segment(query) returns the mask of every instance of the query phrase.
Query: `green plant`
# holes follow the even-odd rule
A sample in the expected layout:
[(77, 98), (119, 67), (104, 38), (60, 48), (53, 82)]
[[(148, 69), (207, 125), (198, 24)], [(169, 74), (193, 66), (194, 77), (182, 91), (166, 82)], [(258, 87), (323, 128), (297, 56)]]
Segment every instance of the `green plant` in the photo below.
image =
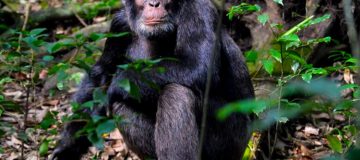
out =
[[(335, 113), (344, 113), (350, 117), (354, 116), (350, 110), (354, 107), (358, 99), (356, 98), (350, 100), (342, 99), (340, 95), (341, 90), (348, 89), (357, 89), (359, 85), (353, 84), (345, 85), (339, 88), (335, 83), (325, 78), (332, 73), (343, 69), (354, 70), (357, 66), (357, 61), (352, 56), (341, 51), (335, 51), (331, 57), (341, 61), (341, 65), (324, 67), (315, 67), (311, 64), (307, 63), (308, 56), (315, 46), (321, 43), (327, 43), (331, 42), (331, 37), (323, 37), (307, 40), (302, 40), (297, 33), (303, 30), (310, 26), (323, 22), (330, 18), (330, 14), (315, 18), (311, 16), (305, 19), (293, 27), (287, 30), (280, 24), (271, 24), (268, 13), (258, 14), (258, 20), (260, 24), (272, 28), (272, 31), (279, 31), (279, 33), (274, 33), (275, 38), (270, 48), (266, 50), (256, 51), (258, 50), (250, 50), (245, 53), (246, 61), (256, 67), (256, 71), (252, 78), (255, 78), (260, 74), (267, 73), (277, 81), (276, 89), (267, 98), (261, 97), (255, 100), (249, 100), (231, 103), (219, 110), (218, 114), (219, 120), (224, 119), (235, 112), (240, 112), (248, 114), (253, 114), (263, 117), (253, 123), (254, 130), (264, 130), (275, 124), (276, 131), (280, 123), (286, 123), (289, 119), (314, 110), (322, 110), (326, 111), (331, 110)], [(331, 134), (327, 136), (331, 148), (336, 152), (343, 153), (353, 145), (352, 141), (357, 135), (356, 128), (352, 125), (350, 125), (343, 130), (338, 130), (338, 135), (342, 135), (340, 140)], [(249, 13), (243, 10), (244, 6), (252, 6), (250, 11), (257, 11), (256, 7), (246, 4), (242, 4), (231, 9), (228, 15), (231, 21), (234, 15)], [(307, 95), (307, 99), (298, 100), (286, 99), (297, 94)], [(358, 97), (357, 90), (354, 91), (354, 97)], [(281, 5), (283, 1), (274, 1)], [(277, 134), (275, 134), (274, 141), (277, 141)], [(270, 153), (270, 158), (273, 151), (272, 147)], [(322, 99), (320, 102), (315, 99)], [(341, 147), (346, 146), (346, 150)]]

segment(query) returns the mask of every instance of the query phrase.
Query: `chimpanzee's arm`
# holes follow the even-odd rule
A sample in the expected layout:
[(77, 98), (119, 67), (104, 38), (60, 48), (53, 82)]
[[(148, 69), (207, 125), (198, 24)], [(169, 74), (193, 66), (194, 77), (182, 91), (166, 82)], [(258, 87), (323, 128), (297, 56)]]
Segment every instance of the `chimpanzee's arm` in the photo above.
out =
[[(98, 87), (105, 87), (111, 82), (112, 76), (115, 72), (118, 64), (123, 63), (123, 56), (128, 44), (131, 43), (131, 39), (128, 35), (127, 37), (114, 37), (108, 38), (106, 42), (104, 51), (100, 58), (88, 74), (84, 79), (77, 92), (74, 96), (74, 101), (78, 103), (83, 103), (92, 99), (93, 90)], [(82, 121), (74, 121), (66, 124), (62, 133), (61, 139), (53, 153), (51, 159), (65, 160), (66, 159), (80, 159), (81, 155), (86, 152), (88, 148), (91, 144), (88, 139), (84, 136), (79, 137), (75, 137), (76, 132), (83, 128), (86, 122)], [(128, 26), (125, 19), (125, 12), (121, 10), (116, 16), (111, 25), (111, 32), (116, 33), (124, 32), (125, 31), (129, 31)], [(98, 114), (103, 113), (105, 108), (102, 106), (98, 106), (91, 111), (87, 110), (81, 110), (81, 112), (86, 112), (90, 114)]]
[(223, 29), (221, 36), (222, 55), (221, 56), (223, 60), (222, 66), (225, 67), (224, 71), (227, 72), (222, 82), (224, 86), (226, 93), (222, 93), (230, 100), (233, 101), (241, 99), (247, 99), (254, 98), (254, 91), (245, 61), (244, 57), (240, 49), (227, 32)]
[[(113, 74), (116, 72), (117, 68), (116, 66), (125, 62), (124, 56), (128, 45), (132, 42), (131, 35), (126, 35), (121, 37), (109, 37), (106, 41), (104, 52), (88, 74), (84, 79), (80, 87), (78, 92), (74, 96), (74, 101), (81, 103), (88, 101), (92, 99), (92, 93), (94, 88), (99, 87), (104, 87), (108, 86), (111, 81)], [(125, 12), (126, 11), (122, 10), (116, 14), (113, 21), (111, 25), (110, 32), (113, 33), (129, 32), (130, 30), (126, 20)]]
[(200, 15), (199, 11), (195, 9), (188, 9), (186, 13), (179, 14), (181, 23), (178, 24), (177, 29), (177, 43), (174, 57), (178, 60), (176, 61), (164, 61), (159, 65), (162, 66), (166, 69), (165, 73), (155, 75), (156, 82), (165, 84), (174, 83), (180, 84), (191, 88), (196, 87), (205, 87), (207, 72), (210, 65), (217, 65), (217, 61), (213, 64), (211, 64), (211, 57), (213, 53), (214, 48), (216, 45), (216, 38), (214, 30), (213, 21), (216, 16), (212, 15), (192, 16), (193, 15)]

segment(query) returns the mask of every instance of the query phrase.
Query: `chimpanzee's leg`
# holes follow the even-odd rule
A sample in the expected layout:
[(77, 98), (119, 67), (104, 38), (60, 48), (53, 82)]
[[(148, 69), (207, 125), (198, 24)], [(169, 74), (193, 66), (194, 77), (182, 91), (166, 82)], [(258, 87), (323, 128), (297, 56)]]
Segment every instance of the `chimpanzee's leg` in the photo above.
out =
[(61, 138), (57, 146), (52, 155), (51, 159), (62, 160), (79, 160), (83, 154), (87, 152), (88, 148), (91, 144), (89, 140), (88, 140), (86, 136), (82, 136), (77, 138), (75, 136), (76, 132), (80, 130), (85, 126), (86, 122), (84, 121), (72, 121), (65, 125), (64, 130), (61, 135)]
[(124, 122), (120, 124), (120, 132), (122, 133), (125, 142), (131, 150), (135, 152), (139, 156), (143, 159), (150, 158), (156, 158), (154, 138), (155, 117), (155, 113), (149, 113), (136, 111), (136, 109), (132, 106), (127, 105), (123, 103), (116, 102), (113, 107), (113, 113), (122, 117)]
[(176, 84), (168, 84), (163, 90), (159, 98), (158, 102), (158, 106), (156, 115), (155, 136), (155, 142), (157, 158), (160, 160), (192, 160), (196, 159), (198, 148), (198, 127), (196, 122), (195, 111), (195, 96), (191, 90), (183, 86)]
[[(54, 150), (50, 159), (55, 160), (79, 160), (82, 156), (84, 154), (88, 151), (88, 149), (91, 145), (91, 143), (86, 136), (83, 136), (77, 137), (76, 134), (79, 131), (86, 125), (87, 121), (85, 120), (72, 120), (74, 121), (67, 122), (65, 125), (63, 130), (61, 134), (61, 138), (57, 145), (55, 150)], [(99, 106), (95, 106), (97, 107), (92, 110), (81, 110), (84, 112), (90, 115), (104, 115), (105, 113), (105, 107)]]

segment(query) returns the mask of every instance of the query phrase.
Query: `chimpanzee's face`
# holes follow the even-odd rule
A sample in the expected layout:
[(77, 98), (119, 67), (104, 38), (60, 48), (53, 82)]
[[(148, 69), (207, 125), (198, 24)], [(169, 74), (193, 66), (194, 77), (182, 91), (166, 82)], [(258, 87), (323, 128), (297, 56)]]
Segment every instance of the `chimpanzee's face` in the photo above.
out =
[(146, 37), (154, 37), (165, 36), (174, 32), (176, 27), (174, 18), (174, 12), (173, 0), (123, 0), (129, 18), (129, 22), (133, 30), (139, 34)]

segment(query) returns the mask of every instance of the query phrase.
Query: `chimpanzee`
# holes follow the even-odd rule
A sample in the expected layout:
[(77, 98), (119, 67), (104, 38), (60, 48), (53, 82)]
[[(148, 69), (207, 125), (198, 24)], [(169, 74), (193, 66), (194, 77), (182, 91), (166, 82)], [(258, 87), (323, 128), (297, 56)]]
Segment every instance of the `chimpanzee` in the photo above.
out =
[[(110, 31), (117, 33), (126, 31), (130, 32), (131, 36), (108, 38), (103, 54), (83, 82), (75, 96), (75, 101), (81, 103), (91, 100), (93, 89), (100, 86), (108, 85), (107, 93), (112, 114), (122, 116), (126, 122), (119, 127), (129, 148), (143, 158), (154, 158), (162, 160), (195, 160), (199, 150), (200, 128), (204, 95), (209, 67), (213, 66), (210, 92), (209, 97), (209, 107), (206, 131), (202, 154), (202, 158), (207, 160), (232, 159), (241, 159), (250, 136), (248, 128), (250, 120), (248, 116), (243, 114), (235, 114), (222, 122), (217, 120), (215, 114), (218, 109), (227, 103), (237, 100), (253, 98), (254, 93), (250, 78), (240, 50), (225, 30), (222, 30), (217, 44), (216, 25), (218, 21), (218, 12), (210, 0), (122, 0), (124, 7), (114, 18)], [(66, 125), (60, 142), (53, 154), (54, 159), (79, 159), (91, 144), (86, 137), (75, 138), (74, 134), (84, 126), (84, 122), (73, 122)], [(157, 64), (167, 70), (163, 73), (152, 71), (146, 72), (141, 75), (133, 71), (119, 68), (116, 66), (142, 59), (153, 59), (163, 57), (170, 57), (177, 60), (162, 61)], [(140, 88), (141, 101), (134, 100), (123, 88), (119, 87), (119, 81), (125, 78), (136, 84)], [(104, 114), (106, 107), (98, 107), (92, 110), (90, 114)], [(142, 81), (143, 77), (159, 86), (161, 92)], [(220, 52), (212, 63), (211, 58), (214, 48), (218, 48)]]

